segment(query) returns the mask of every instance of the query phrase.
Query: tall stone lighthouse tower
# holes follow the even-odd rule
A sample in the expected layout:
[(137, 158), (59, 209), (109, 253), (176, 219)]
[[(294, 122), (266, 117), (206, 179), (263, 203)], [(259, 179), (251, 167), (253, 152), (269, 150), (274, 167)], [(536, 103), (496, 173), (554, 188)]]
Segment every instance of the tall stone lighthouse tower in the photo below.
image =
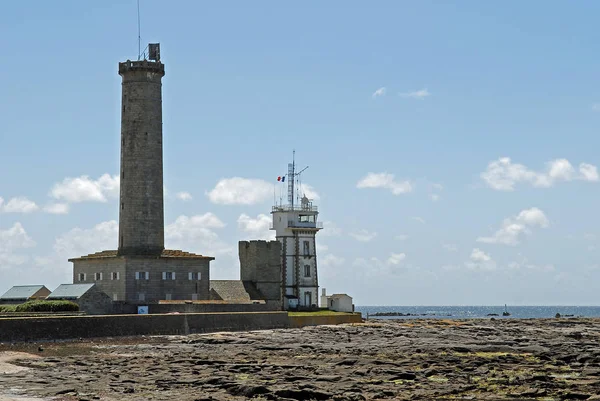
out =
[(151, 59), (156, 61), (128, 61), (119, 63), (119, 74), (122, 78), (121, 143), (119, 231), (118, 255), (160, 255), (164, 249), (163, 165), (162, 128), (162, 85), (161, 80), (165, 73), (164, 65), (160, 61), (158, 44), (150, 46)]
[(166, 71), (160, 60), (160, 44), (149, 44), (148, 59), (120, 62), (118, 72), (122, 80), (120, 188), (118, 249), (98, 252), (68, 260), (73, 262), (73, 283), (88, 288), (91, 283), (115, 300), (131, 304), (143, 305), (164, 300), (205, 300), (210, 298), (209, 263), (215, 258), (182, 251), (165, 249), (164, 242), (162, 105), (161, 80)]

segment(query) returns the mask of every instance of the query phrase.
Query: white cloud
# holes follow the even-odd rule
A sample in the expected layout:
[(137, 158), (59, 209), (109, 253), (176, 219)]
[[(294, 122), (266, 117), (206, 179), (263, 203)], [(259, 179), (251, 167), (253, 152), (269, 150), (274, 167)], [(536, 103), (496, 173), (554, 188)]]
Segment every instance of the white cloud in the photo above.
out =
[(409, 237), (409, 236), (405, 234), (402, 234), (395, 236), (395, 240), (396, 239), (400, 241), (404, 241), (408, 239)]
[(600, 112), (600, 103), (596, 103), (592, 105), (592, 110), (595, 111)]
[(165, 227), (165, 237), (166, 247), (170, 249), (179, 249), (208, 256), (216, 256), (226, 254), (230, 256), (234, 256), (234, 249), (237, 249), (237, 245), (225, 243), (214, 230), (225, 227), (225, 224), (216, 216), (212, 213), (206, 213), (202, 215), (190, 216), (181, 215), (173, 222)]
[(329, 268), (333, 268), (338, 267), (344, 264), (345, 260), (344, 258), (336, 256), (332, 254), (327, 254), (323, 257), (319, 258), (319, 267)]
[(65, 262), (67, 258), (73, 258), (104, 250), (112, 250), (117, 249), (118, 223), (114, 219), (96, 224), (93, 228), (87, 229), (75, 228), (55, 239), (54, 249), (57, 255), (64, 259)]
[(38, 210), (39, 208), (36, 203), (24, 197), (15, 197), (4, 203), (2, 198), (0, 198), (0, 211), (7, 213), (30, 213)]
[(422, 224), (426, 224), (426, 221), (422, 218), (418, 216), (412, 216), (414, 217), (410, 217), (414, 220)]
[(437, 194), (431, 194), (430, 197), (433, 202), (435, 202), (439, 200), (440, 198), (441, 197)]
[(480, 174), (480, 176), (488, 186), (495, 190), (508, 191), (513, 191), (517, 183), (528, 183), (535, 187), (542, 188), (552, 187), (556, 182), (565, 181), (580, 180), (594, 182), (599, 180), (598, 172), (596, 166), (586, 163), (580, 163), (578, 173), (567, 159), (556, 159), (546, 163), (546, 168), (544, 172), (539, 172), (532, 170), (521, 164), (513, 163), (509, 157), (503, 157), (489, 163), (485, 171)]
[(478, 242), (494, 244), (517, 245), (522, 234), (530, 234), (531, 232), (530, 228), (533, 227), (547, 228), (550, 223), (547, 217), (540, 209), (533, 207), (533, 208), (522, 210), (518, 215), (504, 220), (500, 229), (495, 232), (493, 236), (489, 237), (481, 237), (477, 238)]
[(29, 236), (23, 227), (20, 222), (15, 222), (11, 228), (4, 230), (0, 230), (0, 269), (10, 269), (16, 266), (24, 264), (28, 260), (28, 256), (19, 253), (19, 250), (34, 247), (36, 244)]
[(593, 165), (586, 163), (580, 163), (579, 170), (582, 180), (594, 182), (599, 181), (599, 176), (597, 167)]
[(348, 234), (356, 240), (362, 242), (369, 242), (374, 239), (377, 235), (377, 233), (375, 232), (370, 232), (364, 229), (361, 229), (361, 230)]
[(271, 240), (275, 239), (275, 232), (269, 229), (272, 221), (271, 217), (264, 214), (259, 214), (255, 219), (245, 214), (241, 214), (237, 220), (238, 228), (242, 231), (251, 235), (251, 240), (258, 239), (267, 240)]
[(55, 184), (51, 190), (50, 194), (53, 198), (62, 200), (71, 203), (90, 201), (101, 202), (106, 202), (108, 198), (117, 198), (119, 195), (119, 176), (111, 176), (108, 174), (104, 174), (96, 180), (92, 180), (86, 175), (75, 178), (66, 178), (60, 183)]
[(53, 204), (49, 204), (44, 207), (44, 211), (47, 213), (54, 214), (67, 214), (69, 210), (69, 204), (65, 203), (51, 203)]
[(361, 189), (366, 188), (378, 188), (389, 189), (394, 195), (398, 195), (411, 192), (413, 188), (409, 181), (395, 181), (394, 174), (385, 173), (369, 173), (357, 183), (357, 188)]
[(483, 251), (477, 248), (474, 248), (471, 253), (470, 257), (470, 261), (465, 263), (466, 267), (472, 270), (490, 271), (496, 269), (496, 262), (491, 258), (490, 254), (487, 254)]
[(375, 91), (372, 95), (372, 98), (376, 98), (380, 96), (384, 96), (386, 93), (386, 89), (385, 87), (381, 87)]
[(210, 201), (216, 204), (235, 205), (233, 204), (244, 205), (250, 205), (260, 203), (269, 199), (273, 194), (273, 185), (263, 180), (257, 179), (250, 179), (238, 177), (221, 179), (211, 191), (207, 193)]
[(404, 253), (392, 253), (388, 259), (387, 258), (387, 263), (391, 265), (397, 265), (401, 263), (406, 258), (406, 254)]
[(324, 229), (319, 232), (319, 236), (321, 237), (325, 237), (340, 236), (343, 232), (341, 228), (331, 221), (325, 221), (323, 224)]
[(384, 261), (376, 257), (366, 258), (357, 258), (353, 261), (352, 265), (357, 268), (367, 276), (378, 277), (395, 274), (406, 269), (409, 266), (405, 266), (403, 262), (406, 260), (406, 253), (391, 253), (389, 257)]
[(401, 97), (412, 98), (421, 100), (431, 95), (427, 88), (419, 90), (399, 94)]
[(306, 197), (312, 201), (313, 200), (319, 200), (320, 198), (319, 194), (316, 191), (311, 185), (303, 183), (301, 183), (300, 188), (300, 195), (302, 196), (306, 195)]
[(443, 248), (450, 252), (457, 252), (458, 250), (457, 246), (454, 244), (442, 244)]
[(179, 192), (176, 194), (176, 198), (183, 201), (187, 201), (192, 200), (192, 195), (188, 192)]
[(556, 270), (554, 265), (550, 264), (540, 265), (536, 265), (528, 262), (525, 258), (522, 262), (511, 262), (507, 265), (509, 270), (540, 271), (547, 272), (551, 272)]

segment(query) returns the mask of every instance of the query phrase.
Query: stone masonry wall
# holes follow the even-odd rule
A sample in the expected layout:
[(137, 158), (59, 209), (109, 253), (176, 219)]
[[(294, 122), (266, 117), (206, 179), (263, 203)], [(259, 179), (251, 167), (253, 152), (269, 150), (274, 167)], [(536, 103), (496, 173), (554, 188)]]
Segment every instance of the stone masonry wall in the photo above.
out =
[(282, 272), (281, 243), (278, 241), (239, 241), (240, 272), (241, 280), (254, 282), (259, 291), (264, 295), (267, 300), (280, 300), (282, 297)]
[[(126, 267), (126, 260), (122, 257), (114, 257), (112, 258), (88, 259), (75, 259), (73, 262), (73, 284), (80, 284), (95, 283), (98, 288), (104, 292), (113, 300), (121, 301), (126, 299), (126, 289), (125, 285)], [(102, 273), (102, 280), (96, 280), (95, 278), (95, 273)], [(85, 280), (79, 280), (80, 273), (85, 273)], [(118, 279), (112, 279), (112, 273), (118, 273)]]
[[(83, 259), (73, 260), (74, 268), (73, 283), (94, 283), (113, 300), (120, 301), (140, 301), (139, 294), (144, 293), (144, 302), (149, 303), (166, 300), (166, 294), (171, 294), (171, 300), (193, 300), (193, 294), (197, 294), (197, 300), (209, 300), (209, 260), (205, 259), (184, 258), (130, 257), (119, 257), (95, 259)], [(175, 279), (163, 280), (163, 272), (175, 272)], [(144, 277), (136, 280), (136, 272), (149, 272), (148, 280)], [(189, 272), (200, 274), (200, 280), (189, 280)], [(102, 280), (95, 280), (95, 273), (102, 272)], [(79, 273), (85, 273), (87, 278), (83, 281), (79, 280)], [(113, 278), (112, 273), (119, 273), (118, 278)]]
[(163, 166), (162, 110), (161, 79), (164, 74), (164, 64), (144, 61), (142, 62), (128, 62), (119, 64), (119, 73), (122, 77), (121, 151), (119, 223), (119, 255), (160, 255), (164, 247)]

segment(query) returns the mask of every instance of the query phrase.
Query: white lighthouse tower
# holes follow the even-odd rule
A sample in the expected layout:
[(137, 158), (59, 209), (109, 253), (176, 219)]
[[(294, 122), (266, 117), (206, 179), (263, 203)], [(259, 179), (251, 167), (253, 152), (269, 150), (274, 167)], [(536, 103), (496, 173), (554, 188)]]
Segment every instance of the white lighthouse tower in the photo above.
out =
[(288, 182), (287, 198), (288, 204), (279, 203), (272, 207), (273, 223), (271, 229), (276, 231), (276, 239), (282, 243), (282, 280), (284, 300), (284, 309), (318, 306), (318, 275), (316, 249), (316, 233), (323, 228), (322, 223), (317, 221), (318, 215), (317, 207), (301, 192), (300, 175), (307, 167), (299, 172), (295, 172), (295, 156), (293, 162), (288, 165), (288, 173), (286, 177)]

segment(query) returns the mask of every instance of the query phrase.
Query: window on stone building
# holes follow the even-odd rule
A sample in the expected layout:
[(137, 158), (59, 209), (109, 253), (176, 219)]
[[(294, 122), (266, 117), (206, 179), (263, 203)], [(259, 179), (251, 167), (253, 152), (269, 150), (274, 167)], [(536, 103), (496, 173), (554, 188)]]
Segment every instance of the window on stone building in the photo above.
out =
[(198, 300), (198, 295), (199, 294), (195, 293), (193, 294), (192, 295), (192, 299), (193, 301)]
[(102, 280), (102, 276), (103, 276), (102, 272), (98, 272), (94, 274), (94, 279), (95, 281), (99, 281)]
[(138, 293), (138, 300), (141, 301), (145, 301), (145, 293)]
[(307, 256), (310, 254), (310, 246), (309, 241), (303, 241), (303, 247), (304, 255)]
[(175, 280), (175, 272), (163, 272), (162, 275), (163, 280)]
[(135, 279), (138, 280), (149, 280), (149, 272), (135, 272)]
[(304, 265), (304, 277), (311, 277), (311, 266), (307, 264), (308, 265)]
[(112, 272), (111, 275), (111, 280), (118, 280), (120, 279), (120, 275), (119, 272)]
[(172, 300), (172, 294), (168, 293), (166, 294), (165, 295), (165, 299), (168, 300)]
[(114, 293), (113, 296), (113, 301), (118, 301), (118, 294)]
[(189, 272), (188, 275), (189, 280), (201, 280), (201, 272)]
[(79, 273), (79, 281), (86, 281), (86, 274), (84, 273)]

